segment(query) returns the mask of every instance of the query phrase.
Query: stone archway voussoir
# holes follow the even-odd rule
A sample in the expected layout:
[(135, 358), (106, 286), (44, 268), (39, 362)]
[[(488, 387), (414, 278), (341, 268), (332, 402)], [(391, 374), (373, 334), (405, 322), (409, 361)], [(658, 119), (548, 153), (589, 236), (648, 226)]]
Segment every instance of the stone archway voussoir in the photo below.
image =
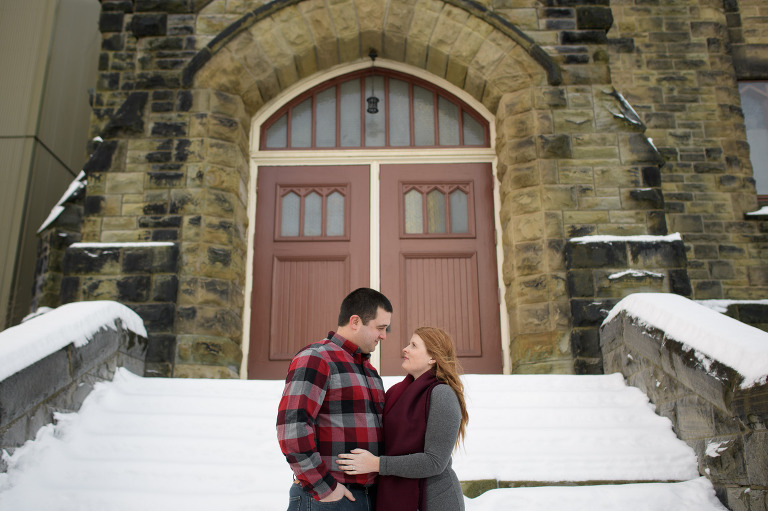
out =
[(216, 57), (209, 62), (195, 77), (194, 88), (209, 88), (218, 90), (227, 93), (240, 95), (247, 88), (245, 84), (250, 83), (253, 79), (251, 75), (238, 59), (228, 50), (225, 49), (217, 53)]
[(196, 86), (213, 88), (240, 95), (246, 102), (246, 109), (252, 113), (294, 83), (343, 62), (351, 62), (367, 57), (368, 49), (376, 49), (380, 56), (421, 68), (462, 88), (494, 112), (503, 94), (537, 83), (545, 83), (547, 72), (517, 41), (469, 11), (440, 0), (425, 0), (421, 2), (394, 0), (385, 3), (362, 0), (345, 0), (332, 6), (320, 0), (311, 0), (288, 5), (255, 22), (214, 53), (195, 78)]
[[(296, 6), (290, 6), (278, 12), (273, 17), (280, 33), (293, 53), (299, 77), (304, 78), (313, 74), (318, 71), (318, 64), (315, 44), (305, 19)], [(258, 37), (260, 29), (258, 24), (250, 29)]]

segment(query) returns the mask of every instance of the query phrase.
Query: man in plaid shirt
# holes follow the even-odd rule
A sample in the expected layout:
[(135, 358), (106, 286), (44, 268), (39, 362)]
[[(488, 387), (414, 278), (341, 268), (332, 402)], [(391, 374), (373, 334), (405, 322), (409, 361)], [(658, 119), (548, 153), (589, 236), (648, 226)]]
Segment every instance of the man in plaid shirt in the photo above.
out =
[(337, 456), (356, 448), (363, 448), (377, 455), (382, 452), (382, 416), (385, 394), (381, 378), (369, 360), (379, 341), (384, 340), (391, 320), (392, 305), (384, 295), (372, 289), (360, 288), (349, 294), (341, 304), (337, 332), (329, 332), (327, 338), (306, 347), (293, 358), (289, 368), (277, 418), (277, 434), (281, 449), (294, 473), (296, 480), (290, 491), (290, 501), (300, 510), (308, 509), (309, 499), (338, 504), (330, 509), (372, 509), (376, 499), (370, 490), (377, 474), (347, 475), (336, 466)]

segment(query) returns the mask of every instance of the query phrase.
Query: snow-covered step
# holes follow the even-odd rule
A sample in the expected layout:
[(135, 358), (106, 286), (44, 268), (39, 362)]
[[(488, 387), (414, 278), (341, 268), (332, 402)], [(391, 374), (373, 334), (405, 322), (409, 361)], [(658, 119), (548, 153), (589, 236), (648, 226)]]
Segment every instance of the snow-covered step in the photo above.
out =
[[(100, 510), (131, 511), (152, 508), (183, 509), (187, 511), (216, 509), (266, 511), (284, 508), (292, 475), (278, 447), (275, 432), (275, 417), (283, 382), (275, 381), (182, 380), (142, 378), (120, 369), (113, 382), (98, 385), (78, 413), (60, 416), (57, 425), (42, 429), (36, 440), (17, 450), (9, 460), (9, 473), (0, 475), (0, 510)], [(699, 477), (693, 451), (673, 435), (669, 421), (655, 414), (646, 397), (639, 390), (626, 386), (620, 376), (492, 376), (466, 375), (465, 380), (470, 419), (465, 446), (454, 454), (454, 468), (462, 481), (492, 480), (504, 485), (522, 482), (546, 485), (535, 488), (494, 489), (466, 502), (468, 511), (521, 509), (576, 510), (587, 509), (631, 510), (638, 501), (649, 511), (675, 510), (722, 511), (709, 481)], [(605, 484), (598, 486), (545, 486), (549, 483), (584, 484), (592, 481), (629, 482), (650, 481), (644, 484)], [(385, 378), (386, 387), (400, 378)]]
[(706, 478), (700, 477), (689, 481), (674, 483), (654, 483), (564, 487), (565, 486), (500, 489), (490, 490), (476, 498), (465, 500), (467, 511), (525, 511), (536, 510), (559, 511), (710, 511), (728, 511), (718, 500), (711, 484)]
[(685, 481), (698, 477), (696, 458), (692, 449), (674, 435), (669, 420), (655, 414), (647, 397), (637, 388), (626, 386), (620, 374), (593, 376), (522, 375), (518, 376), (488, 375), (468, 375), (464, 377), (470, 421), (465, 447), (454, 454), (454, 468), (462, 481), (491, 479), (504, 482), (665, 481)]

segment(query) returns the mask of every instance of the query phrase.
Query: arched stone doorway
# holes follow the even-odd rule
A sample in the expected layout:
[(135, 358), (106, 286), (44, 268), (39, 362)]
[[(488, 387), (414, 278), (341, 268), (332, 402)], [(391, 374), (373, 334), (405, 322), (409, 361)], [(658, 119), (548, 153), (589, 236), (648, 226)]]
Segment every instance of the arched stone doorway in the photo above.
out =
[[(248, 375), (257, 378), (281, 378), (289, 361), (300, 348), (334, 328), (339, 303), (345, 294), (358, 286), (378, 287), (391, 299), (396, 310), (388, 337), (381, 347), (377, 363), (384, 374), (400, 374), (400, 350), (415, 327), (426, 324), (439, 326), (453, 333), (462, 364), (469, 373), (501, 372), (503, 366), (496, 239), (492, 161), (495, 157), (488, 111), (482, 115), (460, 98), (431, 82), (391, 68), (407, 69), (401, 64), (379, 62), (378, 67), (345, 73), (337, 70), (327, 79), (309, 79), (307, 88), (254, 118), (252, 162), (256, 194), (250, 305)], [(375, 94), (380, 101), (375, 112), (366, 112), (366, 98)]]
[[(542, 184), (536, 179), (520, 179), (530, 171), (532, 177), (542, 171), (537, 163), (537, 134), (550, 132), (537, 111), (536, 88), (560, 83), (560, 69), (542, 50), (513, 25), (480, 6), (459, 2), (434, 0), (428, 10), (393, 2), (354, 2), (342, 14), (320, 3), (297, 1), (256, 9), (219, 34), (187, 65), (183, 83), (190, 87), (204, 114), (207, 132), (200, 141), (205, 166), (211, 164), (213, 179), (227, 180), (228, 193), (246, 203), (251, 196), (255, 206), (256, 169), (249, 159), (249, 139), (258, 138), (252, 118), (275, 112), (276, 105), (306, 90), (305, 80), (338, 72), (369, 68), (368, 49), (376, 48), (384, 62), (418, 71), (426, 81), (438, 80), (457, 93), (462, 94), (496, 118), (493, 127), (501, 133), (487, 163), (493, 162), (498, 170), (497, 180), (508, 190), (498, 198), (494, 221), (500, 233), (495, 250), (503, 279), (502, 292), (496, 300), (502, 310), (500, 322), (510, 324), (509, 336), (500, 341), (504, 368), (509, 371), (516, 340), (530, 331), (522, 350), (529, 350), (528, 338), (538, 354), (538, 344), (547, 343), (548, 355), (568, 364), (569, 355), (560, 350), (568, 330), (563, 319), (565, 296), (561, 289), (531, 297), (526, 289), (512, 288), (516, 272), (527, 256), (518, 257), (518, 244), (526, 251), (534, 250), (552, 236), (541, 211), (533, 211), (528, 203), (524, 211), (509, 190), (524, 187), (534, 193)], [(251, 262), (243, 260), (254, 240), (238, 240), (232, 252), (232, 266), (244, 267), (232, 287), (246, 290), (241, 310), (244, 325), (239, 338), (243, 356), (242, 377), (247, 371), (251, 307), (249, 303), (252, 279), (245, 273)], [(235, 207), (236, 232), (252, 232), (247, 216)], [(377, 155), (371, 172), (380, 172), (382, 164), (405, 162)], [(559, 268), (560, 251), (543, 253), (550, 267)], [(466, 163), (446, 149), (441, 163)], [(325, 162), (316, 152), (312, 154), (311, 165), (338, 164), (338, 160)], [(217, 122), (218, 113), (238, 120), (234, 126)], [(225, 159), (228, 163), (227, 176), (214, 166)], [(386, 10), (387, 16), (371, 16), (371, 10)], [(380, 287), (375, 275), (368, 276), (372, 286)], [(374, 230), (379, 230), (378, 220), (369, 222)], [(370, 232), (371, 239), (379, 239), (379, 232)], [(378, 257), (376, 250), (370, 250), (370, 259)], [(299, 157), (295, 162), (307, 165), (307, 160)], [(192, 248), (184, 256), (196, 257)], [(231, 166), (232, 161), (240, 161), (236, 169)], [(366, 149), (367, 159), (375, 153)]]

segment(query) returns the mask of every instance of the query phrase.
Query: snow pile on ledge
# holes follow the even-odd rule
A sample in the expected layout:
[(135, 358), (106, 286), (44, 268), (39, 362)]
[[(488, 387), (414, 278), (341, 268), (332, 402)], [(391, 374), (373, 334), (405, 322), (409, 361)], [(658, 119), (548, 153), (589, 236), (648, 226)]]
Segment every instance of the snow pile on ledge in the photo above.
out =
[(91, 301), (71, 303), (61, 306), (47, 313), (32, 318), (19, 325), (0, 332), (0, 382), (71, 343), (78, 347), (88, 344), (90, 338), (102, 328), (112, 328), (119, 319), (125, 328), (146, 338), (147, 334), (141, 317), (127, 307), (114, 301)]
[(747, 216), (763, 216), (768, 215), (768, 206), (763, 206), (759, 210), (752, 212), (748, 212), (744, 214)]
[(682, 239), (679, 233), (674, 233), (672, 234), (663, 236), (647, 235), (620, 236), (606, 235), (595, 235), (570, 238), (569, 241), (582, 244), (589, 243), (620, 242), (627, 242), (625, 241), (636, 242), (681, 241)]
[(706, 368), (712, 360), (716, 360), (734, 369), (745, 378), (739, 388), (747, 388), (768, 382), (768, 333), (714, 311), (684, 297), (668, 293), (637, 293), (622, 299), (611, 311), (603, 323), (604, 325), (623, 311), (645, 324), (662, 330), (669, 337), (683, 344), (684, 350), (693, 349)]
[(90, 248), (132, 248), (149, 247), (172, 246), (176, 244), (172, 242), (77, 242), (70, 245), (70, 248), (81, 248), (85, 249)]
[(705, 300), (696, 300), (696, 303), (720, 313), (726, 313), (728, 306), (736, 304), (751, 304), (768, 305), (768, 299), (756, 300), (738, 300), (716, 299), (707, 299)]

